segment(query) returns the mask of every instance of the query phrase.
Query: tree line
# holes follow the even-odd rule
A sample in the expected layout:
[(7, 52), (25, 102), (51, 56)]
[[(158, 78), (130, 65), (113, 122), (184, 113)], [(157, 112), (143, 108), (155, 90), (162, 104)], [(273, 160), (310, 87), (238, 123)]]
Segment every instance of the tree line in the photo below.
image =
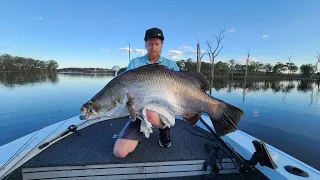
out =
[[(292, 75), (299, 74), (303, 76), (310, 76), (317, 69), (311, 64), (303, 64), (299, 67), (291, 62), (283, 63), (278, 61), (274, 66), (269, 63), (264, 63), (260, 62), (250, 61), (247, 67), (247, 71), (248, 75), (284, 75), (282, 74)], [(235, 63), (234, 59), (232, 59), (228, 62), (223, 62), (219, 61), (214, 64), (214, 75), (227, 76), (244, 76), (246, 69), (246, 65), (239, 64)], [(181, 60), (176, 62), (180, 69), (187, 71), (197, 71), (197, 62), (195, 62), (190, 58), (186, 60)], [(211, 63), (201, 61), (201, 73), (206, 76), (211, 77)]]
[(27, 58), (18, 56), (12, 56), (8, 54), (3, 54), (1, 55), (0, 56), (0, 71), (22, 71), (41, 70), (55, 71), (58, 69), (59, 65), (56, 61), (52, 60), (45, 61), (37, 60), (31, 58)]
[(58, 70), (58, 72), (71, 73), (113, 73), (111, 69), (99, 68), (80, 68), (72, 67), (70, 68), (63, 68)]
[[(213, 34), (215, 43), (213, 41), (205, 40), (208, 48), (208, 52), (202, 51), (201, 52), (199, 40), (197, 46), (197, 60), (196, 71), (201, 72), (207, 76), (211, 78), (211, 83), (212, 85), (215, 74), (226, 75), (231, 73), (232, 77), (234, 72), (237, 75), (244, 75), (246, 78), (249, 70), (249, 74), (259, 74), (259, 73), (276, 75), (282, 74), (285, 72), (290, 75), (293, 76), (299, 69), (295, 64), (291, 62), (291, 57), (292, 56), (288, 57), (288, 63), (277, 62), (274, 66), (268, 63), (264, 64), (260, 62), (255, 62), (250, 60), (250, 50), (248, 53), (246, 60), (246, 65), (235, 64), (233, 59), (228, 62), (230, 63), (225, 63), (221, 62), (215, 63), (215, 60), (223, 48), (222, 42), (225, 37), (226, 30), (224, 25), (224, 29), (220, 29), (219, 35)], [(317, 67), (320, 62), (320, 54), (318, 51), (316, 56), (317, 62), (313, 65), (309, 63), (308, 64), (304, 64), (300, 66), (300, 75), (305, 76), (309, 76), (310, 80), (317, 71)], [(210, 59), (210, 64), (201, 62), (201, 59), (207, 54)], [(190, 61), (186, 64), (188, 65), (187, 69), (195, 70), (194, 64)], [(205, 68), (202, 68), (201, 69), (202, 64), (206, 66)], [(210, 76), (208, 73), (208, 69), (210, 69)], [(208, 68), (208, 65), (212, 67)], [(204, 69), (204, 72), (200, 71)], [(181, 63), (184, 65), (186, 63)], [(214, 67), (217, 65), (218, 67)]]

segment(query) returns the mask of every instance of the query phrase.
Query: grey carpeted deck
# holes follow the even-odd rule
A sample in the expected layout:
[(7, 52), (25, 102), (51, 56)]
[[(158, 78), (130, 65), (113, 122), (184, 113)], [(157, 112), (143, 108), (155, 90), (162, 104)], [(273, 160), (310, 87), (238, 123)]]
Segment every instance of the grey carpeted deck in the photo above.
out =
[[(208, 136), (214, 138), (209, 133), (196, 126), (192, 127), (186, 121), (177, 120), (175, 126), (171, 128), (172, 147), (167, 148), (163, 148), (158, 145), (159, 135), (158, 129), (154, 128), (154, 131), (148, 139), (144, 138), (137, 147), (134, 152), (130, 153), (125, 159), (118, 159), (113, 154), (113, 147), (116, 140), (113, 138), (114, 134), (118, 134), (127, 122), (129, 118), (121, 118), (111, 120), (99, 122), (80, 131), (81, 135), (73, 134), (54, 144), (27, 162), (21, 167), (13, 172), (8, 179), (22, 179), (21, 169), (27, 167), (69, 166), (103, 164), (116, 164), (150, 162), (172, 161), (187, 160), (195, 160), (206, 159), (208, 153), (205, 147), (206, 143), (212, 144), (214, 141), (208, 139)], [(238, 179), (241, 177), (237, 175), (227, 175), (224, 179)], [(224, 157), (229, 157), (226, 153)], [(259, 179), (264, 176), (262, 175)]]

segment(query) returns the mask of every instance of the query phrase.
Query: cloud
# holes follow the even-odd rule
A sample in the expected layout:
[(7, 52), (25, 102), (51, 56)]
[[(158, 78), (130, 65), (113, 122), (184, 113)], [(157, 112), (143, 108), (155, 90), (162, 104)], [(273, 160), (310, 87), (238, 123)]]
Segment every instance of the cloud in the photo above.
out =
[(172, 55), (174, 56), (169, 56), (173, 59), (185, 59), (183, 57)]
[(231, 33), (236, 31), (236, 28), (232, 28), (232, 29), (227, 30), (227, 32), (230, 32)]
[(147, 50), (141, 49), (137, 49), (133, 50), (133, 52), (139, 55), (143, 55), (147, 54)]
[(36, 18), (39, 20), (40, 20), (44, 19), (41, 17)]
[(192, 50), (192, 47), (190, 46), (181, 46), (180, 50), (181, 49), (188, 51)]
[(183, 52), (178, 50), (168, 50), (169, 54), (168, 55), (173, 59), (182, 59), (183, 57), (182, 56)]
[[(197, 52), (197, 50), (192, 48), (191, 46), (182, 46), (179, 48), (185, 52), (182, 53), (187, 54), (196, 54)], [(205, 51), (203, 50), (201, 50), (201, 53), (205, 53)]]
[(268, 36), (269, 35), (266, 35), (262, 36), (262, 38), (267, 38)]
[(105, 52), (109, 52), (110, 51), (106, 49), (102, 50)]
[[(186, 59), (182, 56), (187, 55), (193, 54), (196, 55), (197, 52), (198, 51), (190, 46), (189, 46), (184, 45), (180, 47), (179, 50), (170, 50), (168, 51), (168, 55), (173, 59)], [(203, 50), (201, 50), (201, 53), (205, 53), (205, 51)]]
[(182, 52), (178, 50), (169, 50), (167, 51), (171, 54), (174, 54), (179, 55), (183, 53), (184, 52)]
[[(270, 63), (270, 61), (266, 60), (267, 59), (263, 56), (250, 56), (249, 59), (248, 65), (249, 64), (252, 62), (268, 63)], [(235, 63), (238, 63), (244, 65), (246, 64), (247, 56), (243, 56), (240, 60), (235, 60)]]
[[(147, 50), (143, 49), (131, 49), (130, 47), (130, 52), (136, 53), (138, 55), (143, 55), (147, 54)], [(119, 48), (120, 51), (127, 51), (128, 52), (129, 51), (129, 47), (124, 47), (126, 48)]]
[[(124, 47), (126, 48), (119, 48), (120, 51), (129, 51), (129, 47)], [(130, 52), (132, 52), (133, 51), (130, 47)]]
[(182, 46), (179, 48), (185, 52), (182, 53), (187, 54), (196, 54), (197, 50), (192, 48), (191, 46)]

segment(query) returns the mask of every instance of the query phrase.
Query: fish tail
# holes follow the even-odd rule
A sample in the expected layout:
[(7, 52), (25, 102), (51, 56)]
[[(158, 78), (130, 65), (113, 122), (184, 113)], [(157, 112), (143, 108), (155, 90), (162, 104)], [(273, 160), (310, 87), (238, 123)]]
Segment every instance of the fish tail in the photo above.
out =
[(238, 129), (238, 125), (240, 121), (240, 120), (244, 115), (243, 111), (240, 109), (236, 107), (221, 100), (215, 98), (211, 98), (214, 99), (214, 103), (209, 104), (209, 111), (208, 115), (209, 115), (216, 132), (218, 136), (222, 136), (227, 134), (233, 132)]

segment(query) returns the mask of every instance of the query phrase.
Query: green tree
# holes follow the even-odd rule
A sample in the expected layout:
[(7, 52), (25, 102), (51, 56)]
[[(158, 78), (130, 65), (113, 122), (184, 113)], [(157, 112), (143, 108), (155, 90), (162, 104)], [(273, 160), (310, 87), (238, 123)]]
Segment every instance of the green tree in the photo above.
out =
[(287, 65), (286, 66), (289, 71), (290, 74), (292, 74), (298, 71), (298, 67), (293, 63), (289, 62), (285, 64)]
[(314, 66), (313, 65), (309, 63), (310, 64), (304, 64), (300, 66), (300, 70), (302, 75), (304, 76), (308, 76), (311, 75), (311, 74), (314, 70)]
[(245, 73), (245, 69), (247, 67), (244, 65), (239, 64), (235, 64), (234, 69), (235, 69), (235, 73), (236, 72), (239, 74), (244, 74)]
[(230, 70), (228, 63), (224, 63), (224, 62), (219, 61), (215, 64), (214, 68), (215, 66), (215, 73), (216, 71), (215, 75), (216, 74), (224, 75), (229, 74)]
[(13, 65), (12, 60), (12, 56), (8, 54), (4, 54), (0, 56), (2, 69), (3, 71), (7, 70), (11, 70), (10, 69)]
[(270, 74), (268, 73), (272, 72), (273, 66), (271, 64), (267, 63), (264, 65), (264, 68), (267, 74)]
[(280, 74), (284, 71), (286, 71), (286, 65), (280, 62), (276, 62), (278, 63), (274, 66), (273, 67), (273, 73), (278, 74)]
[(234, 69), (235, 61), (236, 60), (232, 59), (230, 61), (229, 59), (230, 67), (231, 75), (233, 78), (233, 73)]
[(53, 60), (49, 60), (48, 63), (47, 69), (50, 70), (57, 70), (59, 66), (57, 62)]

